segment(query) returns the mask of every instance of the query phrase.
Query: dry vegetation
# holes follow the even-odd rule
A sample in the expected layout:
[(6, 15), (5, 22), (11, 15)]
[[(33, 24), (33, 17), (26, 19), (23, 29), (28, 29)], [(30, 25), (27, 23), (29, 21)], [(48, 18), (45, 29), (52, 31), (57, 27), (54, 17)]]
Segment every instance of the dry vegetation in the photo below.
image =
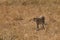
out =
[[(0, 40), (60, 40), (60, 0), (0, 0)], [(46, 20), (45, 20), (47, 24), (46, 26), (45, 24), (45, 30), (42, 30), (36, 31), (36, 26), (35, 22), (31, 21), (28, 21), (34, 18), (35, 17), (39, 17), (41, 15), (45, 16)]]

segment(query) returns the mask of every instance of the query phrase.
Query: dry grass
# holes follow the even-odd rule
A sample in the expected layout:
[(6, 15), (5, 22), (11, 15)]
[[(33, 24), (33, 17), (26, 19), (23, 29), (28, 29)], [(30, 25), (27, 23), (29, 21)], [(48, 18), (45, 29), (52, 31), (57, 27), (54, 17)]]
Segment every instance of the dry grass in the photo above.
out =
[[(60, 40), (60, 0), (1, 0), (0, 3), (0, 40)], [(39, 17), (41, 15), (45, 16), (46, 20), (45, 20), (47, 24), (46, 26), (45, 24), (45, 30), (42, 30), (36, 31), (36, 26), (35, 22), (31, 21), (28, 21), (34, 18), (35, 17)]]

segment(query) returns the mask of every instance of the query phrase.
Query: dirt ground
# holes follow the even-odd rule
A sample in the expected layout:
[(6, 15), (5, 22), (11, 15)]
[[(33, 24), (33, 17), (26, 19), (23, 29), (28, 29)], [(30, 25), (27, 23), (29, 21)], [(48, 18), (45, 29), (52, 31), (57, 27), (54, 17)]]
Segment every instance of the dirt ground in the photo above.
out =
[[(0, 0), (0, 40), (60, 40), (60, 0)], [(32, 19), (36, 17), (40, 17), (41, 15), (45, 17), (45, 23), (46, 21), (45, 30), (42, 30), (36, 31), (36, 24)]]

